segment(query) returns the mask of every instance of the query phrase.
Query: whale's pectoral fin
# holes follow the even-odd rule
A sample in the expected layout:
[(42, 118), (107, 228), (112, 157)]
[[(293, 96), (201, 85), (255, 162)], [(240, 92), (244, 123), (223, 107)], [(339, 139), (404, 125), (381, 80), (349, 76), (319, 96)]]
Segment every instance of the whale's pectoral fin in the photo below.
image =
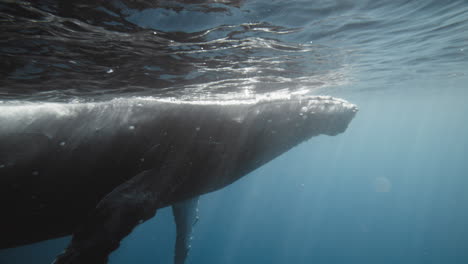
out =
[(175, 247), (174, 264), (183, 264), (188, 254), (190, 247), (190, 242), (191, 238), (192, 230), (194, 226), (198, 220), (198, 202), (199, 196), (193, 198), (173, 205), (172, 207), (174, 218), (176, 225), (176, 240)]
[(72, 241), (65, 251), (65, 252), (58, 256), (54, 263), (61, 264), (65, 263), (69, 264), (74, 263), (91, 263), (96, 264), (107, 263), (108, 255), (114, 250), (119, 247), (121, 239), (128, 235), (136, 225), (153, 217), (160, 203), (156, 188), (152, 187), (151, 180), (154, 176), (154, 172), (149, 170), (141, 173), (116, 188), (110, 193), (102, 199), (88, 217), (86, 222), (80, 226), (73, 235)]

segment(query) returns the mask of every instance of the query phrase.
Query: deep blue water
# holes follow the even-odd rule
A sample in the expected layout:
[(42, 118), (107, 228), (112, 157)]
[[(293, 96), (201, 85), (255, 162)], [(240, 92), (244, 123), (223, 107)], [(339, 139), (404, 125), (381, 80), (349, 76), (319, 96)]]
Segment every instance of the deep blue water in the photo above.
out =
[[(200, 201), (200, 220), (196, 226), (188, 263), (269, 263), (358, 263), (459, 264), (468, 263), (468, 106), (468, 3), (463, 1), (240, 1), (190, 4), (180, 1), (151, 4), (135, 1), (84, 2), (81, 6), (51, 1), (34, 4), (1, 2), (0, 100), (104, 100), (110, 97), (138, 94), (195, 98), (253, 97), (257, 94), (280, 92), (294, 93), (327, 94), (343, 98), (359, 106), (359, 112), (345, 133), (333, 137), (321, 136), (309, 140), (228, 187), (202, 197)], [(167, 207), (134, 231), (110, 257), (110, 263), (171, 263), (175, 233), (171, 212)], [(0, 263), (50, 263), (71, 239), (67, 237), (17, 248), (0, 251)]]

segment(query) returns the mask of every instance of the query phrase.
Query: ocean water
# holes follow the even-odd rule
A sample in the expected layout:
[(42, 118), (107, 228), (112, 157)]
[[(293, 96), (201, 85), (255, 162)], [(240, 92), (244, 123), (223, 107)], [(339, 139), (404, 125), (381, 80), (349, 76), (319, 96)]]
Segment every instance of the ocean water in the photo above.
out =
[[(226, 188), (200, 198), (200, 219), (195, 228), (188, 263), (242, 264), (314, 263), (318, 264), (353, 263), (468, 264), (468, 3), (464, 1), (244, 1), (90, 1), (0, 1), (0, 101), (93, 101), (137, 95), (191, 99), (253, 98), (258, 95), (275, 93), (325, 94), (343, 98), (357, 105), (360, 110), (346, 131), (341, 135), (315, 137), (293, 149)], [(159, 211), (154, 218), (137, 227), (111, 256), (109, 263), (172, 263), (175, 233), (171, 210), (166, 208)], [(0, 250), (0, 263), (51, 263), (70, 241), (70, 236), (16, 248)]]

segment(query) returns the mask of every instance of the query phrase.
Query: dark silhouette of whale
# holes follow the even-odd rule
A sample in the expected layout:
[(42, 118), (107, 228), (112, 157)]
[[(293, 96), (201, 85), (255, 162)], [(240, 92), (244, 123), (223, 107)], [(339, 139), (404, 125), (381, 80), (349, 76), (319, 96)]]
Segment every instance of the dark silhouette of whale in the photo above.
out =
[(157, 99), (149, 97), (122, 98), (103, 102), (65, 103), (3, 102), (0, 106), (0, 206), (2, 213), (0, 220), (0, 248), (7, 248), (72, 234), (72, 241), (65, 251), (56, 259), (55, 263), (106, 263), (108, 255), (119, 246), (120, 240), (131, 232), (136, 225), (154, 216), (158, 208), (172, 205), (177, 231), (174, 263), (183, 264), (188, 252), (190, 232), (197, 218), (198, 196), (224, 187), (306, 140), (319, 134), (334, 135), (344, 132), (357, 111), (357, 107), (343, 100), (325, 96), (291, 96), (287, 97), (234, 101), (201, 101), (193, 102)]

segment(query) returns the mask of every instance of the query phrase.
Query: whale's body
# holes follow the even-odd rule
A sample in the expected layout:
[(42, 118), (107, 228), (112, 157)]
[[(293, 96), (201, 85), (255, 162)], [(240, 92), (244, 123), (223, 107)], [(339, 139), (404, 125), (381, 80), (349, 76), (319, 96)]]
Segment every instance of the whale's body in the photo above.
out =
[(120, 239), (127, 235), (135, 225), (152, 217), (158, 208), (172, 205), (178, 228), (178, 242), (175, 263), (183, 263), (188, 250), (186, 237), (195, 216), (191, 213), (196, 207), (195, 197), (219, 189), (233, 182), (309, 138), (322, 134), (335, 135), (345, 130), (357, 111), (355, 106), (343, 100), (323, 96), (286, 98), (223, 102), (190, 102), (163, 100), (148, 98), (126, 98), (94, 103), (34, 103), (14, 102), (0, 104), (0, 206), (2, 210), (0, 221), (0, 248), (12, 247), (70, 234), (74, 234), (73, 240), (66, 252), (57, 259), (57, 263), (105, 263), (108, 254), (118, 246)]

